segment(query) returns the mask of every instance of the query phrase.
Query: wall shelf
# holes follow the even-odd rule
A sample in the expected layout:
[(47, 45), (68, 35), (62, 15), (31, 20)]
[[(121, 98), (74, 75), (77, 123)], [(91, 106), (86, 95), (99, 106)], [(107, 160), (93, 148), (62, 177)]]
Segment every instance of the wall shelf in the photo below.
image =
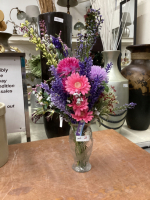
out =
[(23, 35), (12, 35), (9, 40), (8, 39), (9, 44), (27, 44), (28, 45), (33, 43), (29, 42), (29, 38), (27, 37), (23, 37)]
[[(29, 37), (23, 37), (23, 35), (12, 35), (9, 40), (9, 44), (31, 44), (33, 43), (29, 42)], [(72, 37), (72, 43), (76, 43), (77, 41), (77, 37)]]
[[(23, 37), (23, 35), (12, 35), (9, 40), (9, 44), (24, 44), (29, 45), (30, 44), (35, 45), (33, 44), (30, 42), (29, 43), (29, 38), (27, 37)], [(133, 38), (122, 38), (122, 45), (132, 45), (133, 43)], [(72, 43), (76, 43), (77, 41), (77, 37), (72, 37)]]
[(122, 38), (122, 45), (133, 45), (133, 38)]

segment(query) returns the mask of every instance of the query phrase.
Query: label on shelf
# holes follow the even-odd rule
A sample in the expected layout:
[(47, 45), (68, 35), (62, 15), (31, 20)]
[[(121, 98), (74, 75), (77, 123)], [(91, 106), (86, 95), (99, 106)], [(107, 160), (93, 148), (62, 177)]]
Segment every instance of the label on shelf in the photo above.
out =
[(128, 87), (128, 84), (123, 84), (123, 87)]
[(54, 21), (56, 21), (62, 23), (64, 22), (64, 19), (58, 17), (54, 17)]

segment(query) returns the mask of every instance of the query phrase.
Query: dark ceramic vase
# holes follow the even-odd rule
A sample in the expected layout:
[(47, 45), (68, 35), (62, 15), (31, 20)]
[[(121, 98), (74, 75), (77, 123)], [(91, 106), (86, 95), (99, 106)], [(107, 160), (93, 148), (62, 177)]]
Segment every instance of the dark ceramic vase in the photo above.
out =
[[(38, 22), (42, 20), (44, 20), (46, 25), (48, 35), (52, 35), (56, 37), (60, 32), (61, 31), (62, 31), (61, 36), (62, 41), (70, 48), (71, 48), (72, 32), (72, 16), (66, 13), (60, 12), (50, 12), (52, 13), (48, 13), (40, 14), (38, 18)], [(59, 115), (55, 113), (52, 119), (52, 120), (47, 121), (45, 117), (44, 118), (44, 124), (46, 133), (48, 138), (58, 137), (62, 136), (69, 135), (70, 126), (69, 125), (67, 122), (63, 121), (63, 126), (61, 129), (59, 126), (60, 122), (59, 121)], [(47, 60), (46, 59), (42, 57), (42, 53), (41, 52), (41, 56), (42, 76), (42, 81), (47, 80), (51, 77), (51, 74), (48, 70), (50, 66), (46, 65)], [(62, 22), (59, 22), (59, 18), (60, 20)], [(54, 20), (57, 19), (57, 21)]]
[(46, 118), (47, 114), (45, 114), (44, 118), (43, 116), (44, 121), (44, 125), (46, 134), (48, 138), (52, 138), (57, 137), (65, 136), (69, 135), (70, 125), (69, 127), (68, 123), (63, 120), (63, 125), (61, 129), (60, 124), (59, 115), (55, 113), (52, 118), (52, 120), (51, 118), (48, 122)]
[(7, 52), (12, 52), (8, 43), (8, 39), (12, 36), (12, 34), (3, 32), (0, 32), (0, 45), (2, 45), (3, 46), (5, 50), (4, 49), (5, 54)]
[(129, 109), (127, 114), (127, 118), (126, 119), (128, 127), (134, 130), (147, 130), (149, 126), (150, 122), (150, 44), (146, 45), (136, 45), (128, 46), (127, 49), (131, 51), (131, 60), (132, 60), (131, 64), (123, 69), (121, 73), (125, 78), (129, 80), (129, 102), (133, 102), (137, 104), (134, 109)]

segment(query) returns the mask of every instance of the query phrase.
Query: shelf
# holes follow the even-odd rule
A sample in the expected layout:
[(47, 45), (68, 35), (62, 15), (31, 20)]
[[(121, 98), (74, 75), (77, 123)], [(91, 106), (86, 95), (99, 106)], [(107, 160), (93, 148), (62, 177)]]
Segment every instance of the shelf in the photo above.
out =
[[(35, 45), (33, 44), (30, 42), (29, 43), (29, 38), (27, 37), (23, 37), (23, 35), (12, 35), (9, 40), (9, 44), (28, 44), (26, 45), (30, 44), (31, 45)], [(133, 38), (122, 38), (122, 45), (132, 45), (133, 43)], [(77, 37), (72, 37), (72, 43), (76, 43), (77, 41)]]
[(72, 43), (76, 43), (78, 38), (79, 37), (72, 37)]
[(29, 38), (27, 37), (23, 37), (23, 35), (12, 35), (9, 40), (8, 39), (9, 44), (28, 44), (26, 45), (30, 44), (35, 45), (33, 44), (30, 42), (29, 43)]
[(133, 38), (122, 38), (122, 45), (133, 45)]
[[(29, 42), (29, 38), (27, 37), (23, 37), (23, 35), (12, 35), (9, 40), (9, 44), (31, 44), (33, 43)], [(72, 43), (76, 43), (77, 41), (77, 37), (72, 37)]]

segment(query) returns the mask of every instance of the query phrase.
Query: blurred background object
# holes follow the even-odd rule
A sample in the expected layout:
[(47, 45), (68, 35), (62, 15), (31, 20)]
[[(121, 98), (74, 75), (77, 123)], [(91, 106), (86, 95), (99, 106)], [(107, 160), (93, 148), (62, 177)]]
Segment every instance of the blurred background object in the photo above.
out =
[(49, 0), (47, 1), (43, 0), (39, 0), (39, 5), (41, 14), (49, 12), (55, 12), (56, 11), (55, 2), (54, 0)]
[(5, 31), (7, 28), (7, 26), (4, 20), (4, 15), (3, 11), (0, 10), (0, 31)]
[(19, 10), (17, 6), (16, 8), (12, 8), (10, 11), (10, 12), (9, 16), (10, 20), (7, 20), (6, 24), (9, 22), (13, 24), (14, 24), (13, 34), (17, 34), (17, 29), (15, 28), (19, 27), (18, 24), (17, 26), (13, 20), (12, 21), (11, 14), (14, 9), (18, 10), (17, 11), (17, 18), (18, 20), (22, 20), (26, 18), (26, 13), (25, 12), (20, 10), (20, 8)]
[(74, 30), (78, 30), (81, 34), (81, 30), (85, 29), (85, 27), (83, 23), (78, 20), (78, 21), (74, 26)]
[(76, 0), (58, 0), (57, 3), (58, 5), (63, 7), (67, 7), (67, 14), (70, 14), (70, 9), (69, 11), (70, 7), (74, 7), (78, 5), (78, 1)]
[(38, 27), (37, 24), (37, 18), (40, 13), (38, 6), (34, 5), (30, 5), (26, 7), (26, 20), (28, 20), (31, 24), (36, 33), (38, 32), (37, 27)]

